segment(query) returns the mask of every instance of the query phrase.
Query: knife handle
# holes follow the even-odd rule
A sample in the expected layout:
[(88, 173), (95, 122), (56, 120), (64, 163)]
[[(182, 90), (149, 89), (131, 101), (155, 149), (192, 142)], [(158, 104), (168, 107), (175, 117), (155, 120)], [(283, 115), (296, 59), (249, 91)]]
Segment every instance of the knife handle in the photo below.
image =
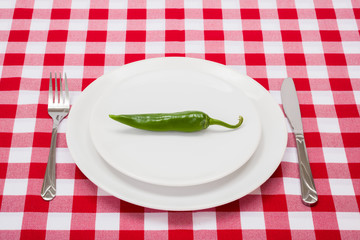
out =
[(318, 196), (316, 190), (312, 174), (310, 166), (307, 152), (305, 142), (304, 136), (301, 132), (301, 134), (295, 134), (299, 164), (300, 179), (301, 191), (301, 195), (303, 204), (307, 206), (311, 206), (315, 205), (318, 200)]

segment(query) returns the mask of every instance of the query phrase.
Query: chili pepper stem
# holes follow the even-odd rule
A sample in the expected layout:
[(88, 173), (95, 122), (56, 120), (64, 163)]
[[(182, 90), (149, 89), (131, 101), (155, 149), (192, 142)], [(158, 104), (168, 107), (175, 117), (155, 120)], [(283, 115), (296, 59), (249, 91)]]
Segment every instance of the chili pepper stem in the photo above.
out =
[(237, 124), (233, 125), (226, 123), (220, 120), (209, 118), (209, 125), (219, 125), (229, 128), (233, 129), (237, 128), (241, 126), (243, 122), (243, 117), (241, 116), (239, 116), (239, 122)]

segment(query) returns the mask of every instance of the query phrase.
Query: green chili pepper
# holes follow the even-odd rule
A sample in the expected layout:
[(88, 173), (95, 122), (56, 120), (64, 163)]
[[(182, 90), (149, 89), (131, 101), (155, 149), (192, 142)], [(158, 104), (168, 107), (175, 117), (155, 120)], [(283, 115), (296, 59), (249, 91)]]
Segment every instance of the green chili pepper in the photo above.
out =
[(222, 121), (215, 119), (210, 118), (207, 114), (199, 111), (183, 111), (185, 112), (165, 113), (142, 114), (122, 115), (109, 115), (109, 117), (119, 122), (135, 128), (152, 131), (169, 131), (192, 132), (199, 131), (208, 128), (209, 125), (220, 125), (229, 128), (233, 129), (237, 128), (241, 125), (243, 121), (243, 117), (239, 115), (239, 121), (236, 125), (231, 125)]

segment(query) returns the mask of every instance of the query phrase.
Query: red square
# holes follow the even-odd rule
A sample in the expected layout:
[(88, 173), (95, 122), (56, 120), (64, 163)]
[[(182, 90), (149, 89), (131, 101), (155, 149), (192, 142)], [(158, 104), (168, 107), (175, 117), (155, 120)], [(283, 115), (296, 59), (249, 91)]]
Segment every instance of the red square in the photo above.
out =
[(267, 229), (266, 232), (267, 240), (276, 240), (280, 239), (284, 240), (288, 239), (292, 239), (291, 235), (291, 231), (290, 230), (276, 229)]
[(144, 231), (134, 230), (120, 230), (119, 233), (119, 239), (124, 240), (129, 240), (140, 239), (144, 239), (144, 235), (145, 233)]
[[(6, 177), (6, 175), (8, 163), (0, 163), (0, 179), (5, 179)], [(1, 204), (1, 200), (0, 202)]]
[(271, 176), (271, 178), (278, 178), (283, 177), (282, 168), (280, 165)]
[(360, 19), (360, 8), (355, 8), (353, 9), (354, 13), (356, 19)]
[(341, 134), (343, 141), (343, 143), (345, 148), (350, 147), (360, 147), (360, 140), (359, 142), (360, 137), (360, 133), (343, 133)]
[(129, 42), (145, 42), (146, 40), (146, 31), (141, 31), (133, 30), (129, 30), (131, 31), (126, 31), (126, 41)]
[(84, 78), (82, 82), (82, 88), (81, 89), (82, 91), (96, 79), (90, 78), (92, 79)]
[(240, 207), (239, 200), (237, 200), (232, 202), (216, 207), (216, 211), (219, 212), (236, 212), (240, 211)]
[(166, 9), (165, 10), (165, 18), (168, 19), (183, 19), (185, 18), (185, 14), (184, 9), (180, 8), (174, 8), (168, 9), (170, 8)]
[(227, 230), (217, 230), (217, 236), (218, 240), (223, 240), (238, 239), (242, 239), (242, 231), (240, 230), (236, 230), (231, 229)]
[(306, 143), (307, 147), (322, 147), (322, 143), (321, 140), (320, 133), (312, 132), (306, 132), (308, 133), (304, 133)]
[(280, 211), (281, 212), (285, 212), (288, 210), (287, 207), (286, 199), (285, 195), (262, 195), (263, 208), (265, 212), (276, 212)]
[(28, 41), (28, 39), (30, 31), (26, 30), (11, 30), (10, 32), (8, 41), (11, 42), (24, 42)]
[(26, 212), (48, 212), (49, 208), (49, 203), (48, 201), (44, 201), (40, 195), (28, 195), (27, 197), (26, 195), (24, 210)]
[(16, 117), (17, 105), (11, 104), (1, 104), (0, 118), (14, 118)]
[(343, 65), (341, 66), (346, 66), (346, 59), (344, 54), (328, 53), (326, 53), (324, 54), (326, 65), (336, 66)]
[(105, 54), (85, 54), (84, 65), (87, 66), (104, 66), (105, 62)]
[(295, 9), (278, 9), (279, 20), (280, 19), (298, 19), (297, 10)]
[(86, 41), (89, 42), (106, 42), (107, 35), (107, 31), (89, 31), (88, 30), (87, 35)]
[(348, 163), (348, 165), (350, 173), (352, 179), (360, 179), (360, 163)]
[(179, 240), (190, 239), (194, 239), (193, 232), (193, 230), (188, 230), (182, 229), (180, 230), (169, 230), (169, 234), (168, 239), (171, 240)]
[(296, 90), (301, 91), (309, 91), (311, 90), (309, 80), (308, 78), (293, 78), (294, 84), (295, 82)]
[(173, 41), (184, 42), (185, 40), (185, 31), (183, 30), (166, 30), (165, 33), (165, 41)]
[(33, 143), (33, 147), (46, 147), (46, 148), (50, 147), (51, 137), (52, 132), (47, 133), (41, 132), (35, 132), (34, 134)]
[(269, 82), (267, 78), (256, 78), (255, 80), (260, 84), (266, 89), (269, 90)]
[(70, 19), (70, 17), (71, 9), (63, 9), (53, 8), (51, 12), (51, 19)]
[(204, 33), (204, 40), (209, 41), (215, 40), (222, 41), (224, 40), (224, 31), (216, 30), (205, 30)]
[(245, 56), (245, 61), (246, 65), (257, 65), (259, 66), (266, 65), (265, 55), (264, 54), (250, 53), (246, 53)]
[(48, 37), (47, 41), (52, 42), (65, 42), (67, 41), (68, 31), (66, 30), (49, 30), (48, 33)]
[(339, 31), (333, 30), (320, 30), (320, 34), (322, 42), (323, 41), (337, 41), (335, 42), (339, 41), (339, 42), (341, 41), (341, 37)]
[(316, 178), (325, 178), (327, 179), (328, 177), (326, 164), (324, 163), (311, 163), (311, 168), (313, 177)]
[(36, 118), (50, 118), (49, 114), (48, 113), (48, 106), (45, 104), (39, 104), (37, 108)]
[[(15, 77), (11, 78), (1, 78), (0, 81), (0, 90), (5, 91), (19, 90), (20, 88), (20, 84), (21, 78), (19, 77)], [(1, 114), (2, 110), (0, 113), (0, 118), (1, 116)], [(3, 109), (3, 104), (2, 107)], [(16, 106), (15, 109), (16, 111)]]
[(316, 239), (321, 239), (332, 240), (336, 240), (341, 239), (340, 231), (338, 230), (317, 230), (316, 228), (315, 233)]
[(285, 41), (291, 41), (289, 42), (298, 41), (302, 41), (302, 39), (300, 31), (294, 30), (282, 30), (281, 32), (282, 40)]
[(242, 8), (244, 9), (240, 9), (241, 17), (243, 19), (260, 19), (260, 14), (259, 9), (248, 9)]
[(70, 230), (70, 238), (71, 240), (86, 239), (95, 239), (95, 231), (93, 230)]
[(22, 65), (24, 64), (25, 54), (17, 53), (6, 53), (4, 58), (3, 65)]
[(12, 135), (13, 137), (12, 133), (6, 133), (0, 132), (0, 147), (4, 147), (8, 148), (11, 147)]
[(144, 213), (144, 207), (143, 207), (129, 203), (125, 201), (121, 201), (120, 204), (120, 208), (121, 212), (134, 213)]
[(76, 167), (75, 170), (75, 179), (87, 179), (87, 177), (82, 173), (78, 167)]
[(90, 9), (89, 12), (89, 19), (108, 19), (108, 15), (109, 11), (108, 9)]
[(147, 15), (147, 13), (146, 9), (128, 9), (127, 12), (127, 19), (146, 19)]
[(335, 212), (335, 208), (334, 201), (332, 197), (333, 196), (327, 195), (319, 195), (319, 199), (316, 205), (311, 208), (312, 211), (317, 212)]
[(45, 239), (46, 234), (46, 230), (36, 230), (32, 229), (30, 230), (21, 230), (21, 233), (20, 240), (24, 239), (25, 240), (34, 240)]
[(297, 66), (305, 66), (306, 64), (305, 58), (304, 54), (294, 53), (287, 53), (289, 54), (285, 54), (285, 61), (286, 65)]
[(205, 54), (205, 59), (211, 61), (215, 62), (226, 65), (226, 58), (225, 54), (215, 53), (209, 53)]
[(46, 170), (47, 163), (31, 163), (30, 165), (29, 174), (29, 178), (32, 178), (39, 179), (43, 178)]
[(301, 116), (305, 118), (314, 118), (316, 117), (316, 113), (315, 110), (314, 105), (310, 104), (301, 104), (300, 107)]
[(94, 213), (96, 212), (97, 196), (74, 196), (73, 199), (73, 207), (72, 212), (83, 213)]
[(146, 55), (145, 57), (145, 54), (125, 54), (125, 64), (126, 64), (137, 61), (145, 59)]
[(250, 30), (244, 30), (243, 33), (243, 40), (246, 41), (263, 41), (263, 38), (262, 31)]
[(329, 78), (331, 89), (334, 91), (350, 91), (354, 90), (352, 88), (351, 82), (349, 78)]
[(222, 9), (214, 9), (208, 8), (210, 9), (204, 8), (203, 11), (203, 18), (206, 19), (222, 19)]
[(33, 10), (32, 8), (15, 8), (13, 16), (13, 19), (30, 19), (32, 18)]
[(45, 54), (44, 61), (44, 65), (47, 66), (62, 66), (64, 65), (65, 55), (66, 54)]
[(320, 9), (315, 9), (316, 13), (317, 19), (336, 19), (336, 17), (335, 10), (331, 8), (318, 8)]
[[(359, 116), (358, 110), (356, 105), (349, 105), (346, 104), (342, 105), (335, 105), (335, 108), (337, 115), (338, 118), (358, 118)], [(360, 140), (360, 139), (358, 140), (359, 142)]]
[(165, 57), (184, 57), (187, 56), (183, 53), (165, 53)]

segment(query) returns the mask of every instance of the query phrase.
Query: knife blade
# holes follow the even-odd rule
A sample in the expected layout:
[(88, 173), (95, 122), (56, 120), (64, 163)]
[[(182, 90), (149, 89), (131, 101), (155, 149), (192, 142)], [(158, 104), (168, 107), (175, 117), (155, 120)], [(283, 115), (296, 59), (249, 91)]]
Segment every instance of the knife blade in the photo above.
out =
[(284, 111), (289, 121), (295, 135), (299, 165), (300, 178), (301, 194), (302, 201), (304, 205), (308, 206), (312, 206), (316, 204), (318, 200), (318, 197), (313, 178), (309, 162), (305, 141), (301, 117), (300, 107), (294, 82), (292, 78), (286, 78), (283, 82), (281, 88), (281, 97)]

